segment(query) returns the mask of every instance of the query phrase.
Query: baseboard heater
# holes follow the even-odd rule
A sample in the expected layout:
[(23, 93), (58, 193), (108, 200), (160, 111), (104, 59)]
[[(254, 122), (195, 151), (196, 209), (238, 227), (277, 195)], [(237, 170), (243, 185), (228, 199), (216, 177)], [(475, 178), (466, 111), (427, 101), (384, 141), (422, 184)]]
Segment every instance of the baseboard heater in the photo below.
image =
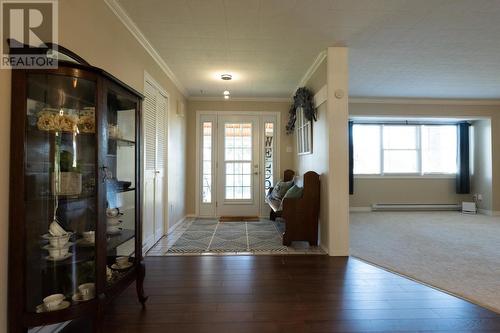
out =
[(460, 211), (462, 206), (455, 204), (373, 204), (371, 208), (373, 212), (374, 211)]

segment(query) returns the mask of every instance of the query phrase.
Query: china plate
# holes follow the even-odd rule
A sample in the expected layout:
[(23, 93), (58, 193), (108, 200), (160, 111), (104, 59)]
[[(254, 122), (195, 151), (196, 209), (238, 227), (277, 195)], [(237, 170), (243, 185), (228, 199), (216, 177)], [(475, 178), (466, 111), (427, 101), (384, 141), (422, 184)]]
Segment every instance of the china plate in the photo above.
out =
[(46, 309), (45, 305), (43, 304), (38, 305), (36, 308), (36, 313), (49, 312), (61, 310), (68, 308), (71, 304), (69, 301), (62, 301), (57, 307), (52, 310), (50, 310)]
[(46, 260), (51, 261), (62, 261), (69, 258), (74, 254), (70, 252), (69, 251), (66, 255), (60, 258), (54, 258), (50, 256), (51, 255), (45, 257)]
[(118, 266), (116, 263), (111, 266), (112, 269), (117, 270), (125, 270), (131, 267), (132, 265), (133, 267), (133, 263), (132, 262), (128, 262), (127, 265), (122, 266)]

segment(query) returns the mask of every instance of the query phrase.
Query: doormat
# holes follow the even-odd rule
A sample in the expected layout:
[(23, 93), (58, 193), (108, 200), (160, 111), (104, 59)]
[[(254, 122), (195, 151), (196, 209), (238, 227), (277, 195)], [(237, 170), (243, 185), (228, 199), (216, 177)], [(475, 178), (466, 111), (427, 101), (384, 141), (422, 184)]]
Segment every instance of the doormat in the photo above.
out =
[(220, 222), (259, 222), (260, 220), (260, 218), (256, 216), (221, 216), (219, 219)]

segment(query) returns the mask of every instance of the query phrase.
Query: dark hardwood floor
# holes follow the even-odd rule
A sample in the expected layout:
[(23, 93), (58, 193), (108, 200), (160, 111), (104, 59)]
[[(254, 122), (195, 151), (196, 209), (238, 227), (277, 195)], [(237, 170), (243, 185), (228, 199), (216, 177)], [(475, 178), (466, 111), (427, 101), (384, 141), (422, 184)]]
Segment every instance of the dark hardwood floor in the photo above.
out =
[(124, 294), (117, 298), (107, 311), (103, 324), (104, 332), (160, 332), (185, 333), (206, 332), (257, 333), (278, 332), (421, 332), (500, 332), (500, 315), (465, 301), (393, 274), (352, 258), (336, 258), (324, 256), (199, 256), (195, 257), (148, 257), (146, 261), (147, 275), (145, 285), (146, 294), (150, 296), (146, 308), (142, 310), (135, 293), (135, 286), (131, 286)]

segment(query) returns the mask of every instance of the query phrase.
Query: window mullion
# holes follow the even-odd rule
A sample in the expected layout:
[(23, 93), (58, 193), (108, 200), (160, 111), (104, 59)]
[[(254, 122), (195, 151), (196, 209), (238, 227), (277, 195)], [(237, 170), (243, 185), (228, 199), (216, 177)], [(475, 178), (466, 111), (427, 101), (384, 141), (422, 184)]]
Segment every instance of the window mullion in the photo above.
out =
[(379, 137), (380, 143), (380, 175), (384, 176), (384, 151), (385, 153), (384, 146), (384, 134), (383, 136), (384, 129), (384, 125), (380, 125), (380, 133)]
[(422, 153), (422, 133), (421, 128), (422, 130), (423, 125), (421, 125), (417, 127), (416, 136), (417, 134), (417, 142), (416, 140), (418, 151), (418, 166), (419, 170), (418, 170), (420, 175), (423, 175), (423, 167), (422, 162), (423, 164)]

